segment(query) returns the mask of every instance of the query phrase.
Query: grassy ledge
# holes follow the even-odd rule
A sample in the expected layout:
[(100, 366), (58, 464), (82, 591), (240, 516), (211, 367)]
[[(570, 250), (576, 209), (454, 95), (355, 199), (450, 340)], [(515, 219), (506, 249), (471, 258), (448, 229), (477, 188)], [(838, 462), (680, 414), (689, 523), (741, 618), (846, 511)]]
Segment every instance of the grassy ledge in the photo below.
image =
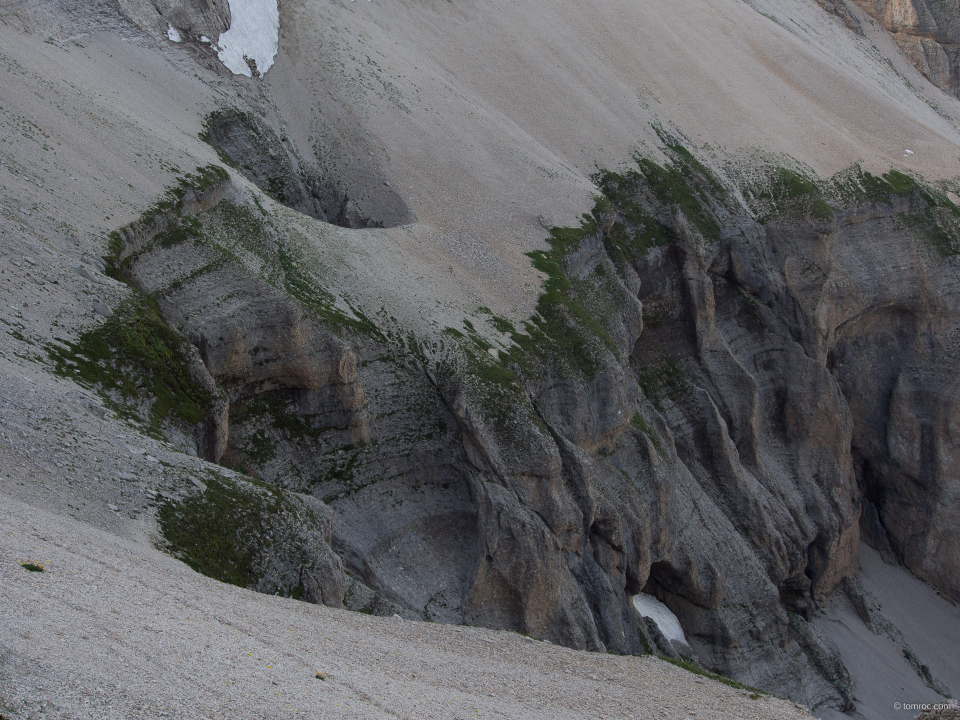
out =
[[(290, 552), (297, 553), (296, 541), (292, 540), (298, 523), (318, 524), (308, 511), (296, 505), (278, 488), (251, 480), (233, 480), (223, 476), (213, 477), (206, 478), (206, 490), (179, 501), (162, 498), (158, 504), (158, 521), (162, 534), (173, 553), (195, 571), (223, 582), (246, 588), (257, 584), (269, 555), (274, 551), (288, 561)], [(273, 592), (301, 599), (305, 593), (299, 582), (291, 586), (271, 588)], [(292, 558), (302, 564), (308, 560), (305, 556)]]
[[(157, 437), (163, 437), (162, 428), (168, 421), (193, 426), (203, 421), (212, 408), (215, 398), (189, 371), (191, 348), (185, 338), (168, 326), (154, 300), (130, 286), (132, 294), (114, 309), (113, 314), (101, 325), (85, 332), (74, 342), (58, 341), (44, 347), (56, 373), (97, 390), (112, 409), (127, 420), (145, 424), (148, 432)], [(199, 219), (183, 214), (186, 204), (199, 202), (228, 178), (226, 171), (216, 166), (205, 166), (180, 177), (176, 185), (168, 189), (160, 200), (123, 231), (129, 237), (146, 238), (147, 242), (169, 248), (184, 242), (203, 238)], [(123, 259), (125, 240), (120, 231), (109, 235), (108, 252), (104, 258), (108, 276), (130, 285), (123, 272), (136, 255)]]
[(45, 348), (58, 375), (71, 378), (89, 387), (96, 388), (121, 416), (146, 423), (148, 429), (156, 436), (160, 435), (163, 424), (173, 418), (192, 427), (202, 421), (213, 405), (214, 399), (211, 393), (192, 378), (188, 370), (188, 341), (167, 326), (155, 302), (142, 294), (137, 293), (116, 308), (112, 316), (101, 325), (82, 334), (76, 342), (51, 343)]
[(692, 663), (682, 660), (676, 659), (661, 655), (656, 656), (661, 660), (681, 668), (696, 675), (708, 678), (728, 686), (732, 688), (750, 693), (749, 697), (756, 700), (767, 696), (767, 693), (755, 688), (742, 684), (727, 677), (710, 672)]
[[(155, 239), (168, 247), (199, 236), (200, 229), (197, 219), (183, 216), (184, 205), (190, 200), (198, 201), (214, 189), (227, 181), (229, 176), (223, 168), (213, 165), (197, 167), (195, 173), (188, 173), (180, 177), (176, 185), (167, 189), (160, 200), (141, 214), (140, 218), (123, 230), (127, 236), (142, 236), (148, 239)], [(108, 253), (104, 257), (107, 275), (124, 283), (123, 271), (133, 258), (124, 256), (125, 248), (124, 234), (115, 230), (108, 237)]]

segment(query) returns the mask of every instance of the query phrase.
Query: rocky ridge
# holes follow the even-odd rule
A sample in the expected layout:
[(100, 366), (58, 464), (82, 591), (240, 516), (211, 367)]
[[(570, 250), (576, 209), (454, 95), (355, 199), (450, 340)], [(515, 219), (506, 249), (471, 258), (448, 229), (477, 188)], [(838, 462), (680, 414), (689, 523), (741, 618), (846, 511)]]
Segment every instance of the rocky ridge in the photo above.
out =
[[(228, 186), (220, 202), (191, 216), (198, 230), (191, 236), (122, 243), (114, 262), (121, 277), (157, 302), (166, 320), (195, 346), (230, 407), (222, 460), (273, 484), (321, 499), (338, 520), (328, 540), (340, 559), (325, 564), (330, 592), (316, 593), (316, 581), (276, 583), (249, 563), (251, 584), (370, 610), (509, 629), (574, 647), (634, 654), (657, 644), (634, 618), (630, 597), (640, 591), (656, 595), (679, 616), (696, 655), (708, 667), (817, 705), (832, 696), (842, 705), (851, 704), (851, 682), (835, 652), (807, 621), (844, 579), (855, 574), (859, 528), (919, 573), (951, 593), (954, 513), (936, 492), (949, 468), (927, 466), (929, 493), (908, 501), (943, 519), (924, 526), (937, 551), (917, 553), (916, 522), (904, 521), (897, 493), (917, 469), (899, 459), (894, 430), (879, 447), (869, 416), (887, 427), (889, 407), (864, 413), (884, 376), (896, 403), (895, 386), (926, 376), (909, 323), (898, 355), (882, 354), (887, 365), (871, 370), (869, 389), (858, 384), (879, 343), (889, 349), (890, 316), (872, 333), (871, 307), (899, 316), (912, 311), (917, 290), (898, 282), (905, 299), (892, 301), (871, 285), (833, 297), (837, 274), (849, 278), (851, 269), (831, 254), (836, 246), (853, 258), (878, 252), (889, 262), (951, 272), (959, 212), (945, 194), (894, 172), (881, 179), (856, 169), (826, 184), (781, 166), (758, 176), (722, 179), (666, 134), (667, 166), (639, 158), (638, 170), (596, 177), (604, 196), (579, 229), (554, 229), (551, 250), (532, 259), (550, 278), (534, 319), (518, 332), (504, 317), (476, 315), (503, 339), (495, 346), (468, 321), (464, 332), (449, 327), (432, 339), (401, 336), (385, 316), (371, 319), (354, 308), (338, 308), (311, 272), (303, 247), (237, 186)], [(203, 526), (208, 494), (193, 508), (170, 508), (168, 527)], [(188, 533), (172, 546), (197, 558), (206, 550)], [(240, 526), (235, 532), (256, 536), (258, 528)], [(907, 418), (931, 409), (911, 405)]]
[[(836, 589), (854, 598), (858, 534), (956, 598), (957, 544), (952, 468), (954, 266), (957, 246), (955, 187), (884, 169), (883, 178), (855, 167), (826, 180), (786, 157), (781, 165), (732, 160), (696, 147), (676, 128), (654, 127), (659, 141), (616, 171), (593, 176), (600, 196), (579, 227), (557, 227), (527, 259), (544, 283), (532, 317), (479, 306), (437, 322), (406, 323), (409, 297), (373, 303), (368, 287), (348, 287), (329, 249), (352, 232), (375, 249), (414, 219), (399, 192), (374, 175), (338, 186), (317, 156), (301, 149), (316, 130), (263, 93), (237, 91), (202, 123), (205, 163), (196, 172), (165, 170), (176, 184), (134, 223), (103, 222), (112, 233), (104, 264), (88, 258), (77, 277), (97, 288), (81, 332), (11, 329), (16, 349), (101, 392), (101, 408), (184, 451), (233, 468), (188, 480), (175, 472), (178, 491), (152, 498), (166, 547), (195, 568), (243, 586), (379, 614), (505, 628), (577, 648), (625, 653), (676, 652), (635, 616), (629, 597), (641, 590), (658, 596), (679, 616), (698, 663), (813, 706), (851, 707), (854, 690), (836, 651), (809, 621)], [(39, 219), (4, 226), (12, 234)], [(83, 242), (102, 250), (104, 234)]]

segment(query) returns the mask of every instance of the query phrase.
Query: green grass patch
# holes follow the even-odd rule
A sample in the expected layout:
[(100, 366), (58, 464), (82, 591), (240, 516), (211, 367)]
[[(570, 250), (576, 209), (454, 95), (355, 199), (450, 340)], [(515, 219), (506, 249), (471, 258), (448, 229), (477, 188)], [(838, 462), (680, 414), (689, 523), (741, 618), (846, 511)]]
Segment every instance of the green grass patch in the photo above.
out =
[(159, 433), (162, 423), (172, 417), (190, 425), (200, 423), (212, 406), (214, 396), (190, 376), (187, 362), (188, 342), (167, 325), (154, 300), (138, 294), (117, 306), (113, 315), (101, 325), (82, 334), (76, 342), (46, 345), (46, 350), (58, 374), (99, 390), (110, 400), (118, 400), (131, 413), (136, 413), (141, 403), (148, 402), (150, 407), (146, 421), (151, 430)]
[(902, 213), (897, 218), (899, 226), (909, 229), (919, 238), (926, 243), (943, 259), (960, 253), (960, 210), (934, 206), (910, 212)]
[(905, 174), (896, 170), (892, 170), (879, 177), (873, 175), (868, 172), (861, 172), (859, 178), (862, 188), (868, 198), (878, 200), (887, 198), (891, 196), (906, 196), (916, 191), (922, 191), (921, 187), (916, 180)]
[(604, 326), (590, 311), (574, 289), (565, 269), (567, 254), (578, 248), (583, 240), (599, 231), (596, 219), (586, 215), (580, 228), (554, 228), (549, 239), (550, 250), (527, 253), (536, 268), (547, 275), (533, 318), (524, 324), (524, 332), (515, 332), (510, 336), (516, 346), (506, 353), (507, 361), (515, 364), (526, 377), (535, 377), (548, 365), (592, 379), (599, 368), (600, 355), (604, 348), (616, 354), (617, 349)]
[(720, 240), (720, 227), (694, 183), (697, 179), (690, 167), (684, 164), (671, 164), (663, 167), (648, 159), (642, 158), (638, 160), (640, 171), (647, 183), (650, 190), (662, 206), (678, 208), (683, 214), (706, 239)]
[(29, 561), (21, 563), (21, 567), (31, 572), (45, 572), (45, 567), (41, 564), (30, 562)]
[(724, 676), (710, 672), (692, 663), (682, 660), (670, 658), (665, 656), (659, 655), (659, 659), (681, 668), (696, 675), (711, 679), (733, 688), (751, 693), (751, 699), (758, 699), (767, 695), (763, 691), (743, 684)]
[(247, 588), (257, 580), (256, 563), (261, 545), (268, 544), (272, 535), (271, 517), (295, 510), (279, 489), (266, 485), (256, 485), (211, 477), (206, 480), (207, 490), (177, 502), (162, 498), (158, 508), (158, 520), (162, 534), (177, 556), (195, 571), (229, 584)]
[(349, 329), (378, 337), (384, 339), (382, 334), (376, 323), (357, 308), (351, 308), (352, 316), (336, 308), (335, 298), (306, 270), (298, 257), (282, 242), (278, 242), (276, 253), (282, 272), (281, 287), (306, 306), (327, 325), (334, 329)]
[(762, 180), (746, 188), (744, 194), (761, 223), (777, 222), (786, 223), (795, 223), (811, 220), (822, 222), (830, 222), (834, 217), (834, 210), (826, 198), (825, 188), (827, 184), (821, 183), (797, 170), (784, 167), (772, 167)]
[(185, 242), (189, 240), (203, 240), (203, 234), (201, 230), (200, 221), (194, 217), (181, 217), (155, 236), (155, 241), (159, 243), (162, 247), (167, 249)]
[(897, 198), (904, 198), (915, 195), (929, 206), (943, 205), (952, 205), (943, 190), (894, 169), (879, 176), (866, 172), (857, 164), (834, 175), (830, 181), (832, 193), (844, 207), (851, 207), (865, 203), (890, 203)]
[(605, 248), (616, 265), (618, 259), (634, 261), (646, 255), (651, 249), (673, 243), (676, 238), (674, 231), (658, 219), (644, 200), (644, 191), (648, 182), (644, 175), (632, 169), (622, 174), (607, 170), (601, 170), (592, 177), (607, 203), (599, 203), (593, 214), (595, 220), (604, 205), (617, 214), (618, 219), (612, 226), (605, 236)]
[(634, 157), (647, 188), (661, 207), (679, 210), (687, 219), (705, 238), (717, 241), (721, 236), (721, 229), (717, 219), (716, 208), (725, 203), (727, 194), (725, 187), (718, 177), (675, 138), (660, 127), (654, 127), (663, 145), (663, 150), (671, 160), (663, 167), (649, 159), (638, 155)]
[(639, 384), (645, 395), (654, 405), (658, 410), (662, 410), (662, 402), (664, 398), (669, 398), (673, 403), (678, 403), (691, 391), (693, 386), (687, 378), (677, 359), (671, 356), (664, 356), (654, 363), (648, 363), (642, 360), (638, 361), (635, 372)]

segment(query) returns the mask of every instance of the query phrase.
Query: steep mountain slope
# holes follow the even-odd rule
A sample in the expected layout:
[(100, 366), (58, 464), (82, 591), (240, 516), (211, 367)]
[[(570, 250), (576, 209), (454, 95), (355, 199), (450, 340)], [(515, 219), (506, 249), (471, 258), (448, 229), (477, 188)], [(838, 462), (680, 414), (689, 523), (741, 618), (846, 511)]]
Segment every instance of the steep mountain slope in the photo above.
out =
[[(630, 597), (655, 594), (678, 616), (697, 663), (808, 705), (852, 709), (856, 690), (838, 649), (812, 620), (837, 590), (860, 602), (855, 577), (860, 536), (956, 601), (960, 596), (960, 536), (955, 455), (958, 210), (958, 105), (924, 81), (887, 34), (852, 5), (825, 11), (816, 2), (538, 3), (281, 3), (277, 30), (272, 2), (215, 4), (2, 2), (4, 129), (5, 358), (16, 365), (28, 360), (102, 394), (105, 410), (182, 451), (240, 471), (187, 484), (187, 473), (161, 472), (147, 481), (156, 509), (136, 508), (172, 551), (196, 569), (233, 583), (366, 612), (509, 629), (584, 650), (677, 652), (638, 619)], [(57, 474), (4, 489), (30, 502), (59, 495)], [(66, 453), (95, 476), (102, 442)], [(64, 488), (65, 496), (118, 498), (108, 479), (94, 488)], [(930, 678), (937, 692), (955, 691), (959, 678)], [(115, 523), (110, 514), (73, 510), (94, 524)], [(44, 477), (27, 456), (22, 476)]]

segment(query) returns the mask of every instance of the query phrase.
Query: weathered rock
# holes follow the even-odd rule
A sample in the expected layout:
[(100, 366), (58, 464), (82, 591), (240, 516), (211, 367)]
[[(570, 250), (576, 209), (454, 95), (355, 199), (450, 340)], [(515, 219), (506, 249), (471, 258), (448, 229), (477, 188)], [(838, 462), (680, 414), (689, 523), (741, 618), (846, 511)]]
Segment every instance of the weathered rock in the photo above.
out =
[(945, 92), (957, 97), (960, 90), (960, 8), (954, 3), (925, 0), (852, 0), (862, 9), (878, 20), (891, 33), (899, 48), (930, 81)]
[(960, 720), (960, 705), (953, 701), (946, 701), (939, 707), (932, 708), (925, 710), (916, 716), (915, 720)]
[(158, 36), (165, 35), (169, 26), (196, 39), (204, 36), (214, 43), (230, 26), (231, 18), (228, 0), (118, 0), (121, 12), (132, 22), (151, 35)]
[(240, 479), (221, 476), (208, 478), (206, 489), (178, 501), (161, 499), (158, 517), (161, 528), (172, 550), (195, 569), (224, 581), (254, 589), (264, 593), (291, 596), (334, 607), (342, 607), (347, 581), (339, 559), (330, 547), (333, 518), (333, 512), (322, 503), (311, 497), (255, 485)]
[(207, 117), (203, 137), (227, 160), (259, 187), (280, 202), (298, 211), (324, 221), (350, 228), (383, 227), (412, 221), (413, 217), (406, 205), (386, 183), (387, 188), (377, 194), (386, 197), (365, 208), (340, 187), (337, 178), (326, 176), (312, 163), (303, 158), (289, 139), (282, 139), (266, 121), (246, 112), (230, 109), (215, 112)]
[(111, 309), (107, 303), (98, 300), (93, 303), (94, 312), (98, 315), (102, 317), (107, 318), (111, 317), (113, 313)]
[[(761, 209), (730, 207), (694, 160), (675, 155), (705, 209), (698, 215), (680, 213), (638, 174), (600, 182), (611, 202), (558, 259), (569, 287), (561, 308), (541, 308), (542, 337), (516, 355), (477, 354), (468, 340), (429, 355), (350, 315), (322, 289), (292, 241), (269, 229), (236, 191), (221, 186), (219, 203), (195, 202), (200, 228), (180, 243), (157, 241), (158, 230), (126, 232), (124, 277), (158, 301), (166, 319), (194, 343), (206, 373), (231, 406), (209, 443), (224, 460), (287, 490), (311, 494), (337, 514), (328, 545), (297, 579), (307, 597), (373, 612), (510, 629), (577, 648), (641, 653), (646, 640), (630, 598), (641, 591), (657, 596), (679, 617), (695, 658), (706, 667), (805, 702), (850, 707), (850, 681), (832, 648), (804, 620), (855, 572), (862, 504), (867, 538), (881, 538), (914, 570), (952, 593), (957, 573), (953, 466), (956, 395), (940, 345), (954, 312), (947, 260), (897, 217), (939, 212), (918, 189), (854, 198), (842, 214), (805, 201), (756, 222)], [(655, 225), (664, 241), (638, 251), (628, 243), (639, 222)], [(292, 583), (289, 567), (275, 557), (263, 568), (264, 585)]]
[(646, 631), (653, 642), (656, 649), (657, 653), (673, 659), (680, 659), (680, 654), (671, 641), (664, 636), (655, 622), (649, 618), (643, 618)]
[[(942, 233), (955, 233), (948, 221), (938, 220), (917, 191), (855, 209), (812, 237), (768, 229), (769, 268), (783, 267), (782, 287), (770, 292), (774, 312), (781, 318), (790, 318), (791, 334), (798, 339), (806, 354), (831, 370), (852, 418), (851, 448), (854, 468), (869, 507), (864, 514), (866, 535), (890, 547), (914, 572), (934, 583), (954, 598), (958, 597), (958, 537), (955, 529), (960, 507), (952, 490), (957, 482), (953, 458), (958, 443), (953, 428), (958, 392), (955, 379), (957, 362), (953, 341), (957, 298), (952, 269), (956, 261), (948, 247), (934, 245), (938, 224), (946, 221)], [(808, 427), (825, 429), (832, 411)], [(902, 222), (908, 216), (920, 230), (912, 232)], [(735, 263), (749, 277), (748, 261)]]

